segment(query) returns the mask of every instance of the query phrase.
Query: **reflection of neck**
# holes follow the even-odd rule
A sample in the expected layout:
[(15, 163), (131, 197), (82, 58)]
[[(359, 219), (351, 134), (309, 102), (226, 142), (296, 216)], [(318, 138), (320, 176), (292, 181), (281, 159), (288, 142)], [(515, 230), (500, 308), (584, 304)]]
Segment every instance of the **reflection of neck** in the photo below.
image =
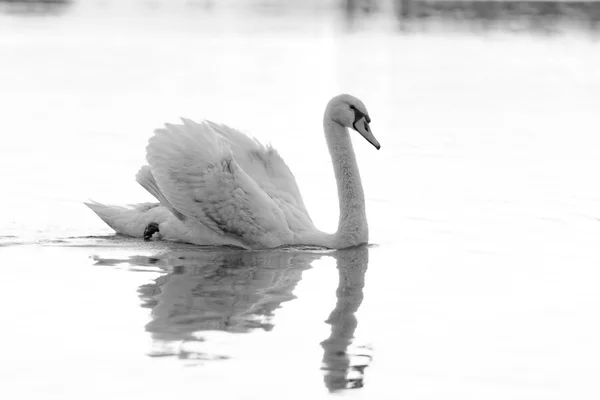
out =
[[(349, 387), (361, 387), (366, 363), (350, 365), (350, 355), (347, 349), (353, 341), (355, 332), (358, 322), (355, 314), (363, 299), (363, 289), (365, 282), (365, 275), (368, 265), (368, 249), (365, 245), (336, 252), (337, 264), (339, 275), (339, 283), (336, 291), (337, 301), (334, 309), (326, 322), (331, 325), (331, 332), (330, 337), (321, 343), (324, 350), (323, 362), (326, 373), (324, 379), (326, 385), (330, 392)], [(358, 375), (351, 378), (346, 375), (352, 371), (356, 371)]]
[(368, 230), (365, 207), (364, 193), (353, 147), (347, 128), (334, 121), (326, 114), (324, 120), (324, 129), (328, 147), (332, 160), (337, 186), (340, 213), (339, 218), (338, 229), (334, 238), (336, 248), (343, 248), (368, 242)]

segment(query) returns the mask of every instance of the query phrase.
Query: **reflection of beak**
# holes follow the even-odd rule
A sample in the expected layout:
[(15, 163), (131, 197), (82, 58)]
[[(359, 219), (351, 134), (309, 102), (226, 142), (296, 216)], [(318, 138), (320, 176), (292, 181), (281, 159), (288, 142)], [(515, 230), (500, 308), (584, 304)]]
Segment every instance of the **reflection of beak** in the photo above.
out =
[(354, 129), (358, 132), (378, 150), (379, 150), (381, 146), (377, 140), (372, 133), (369, 125), (364, 116), (353, 123)]

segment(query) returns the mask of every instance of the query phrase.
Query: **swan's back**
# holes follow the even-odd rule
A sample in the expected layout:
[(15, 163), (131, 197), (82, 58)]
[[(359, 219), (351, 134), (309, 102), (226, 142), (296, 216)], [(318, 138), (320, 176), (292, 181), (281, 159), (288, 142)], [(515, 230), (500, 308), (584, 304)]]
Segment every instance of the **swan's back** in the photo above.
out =
[(316, 230), (307, 210), (295, 178), (292, 172), (278, 152), (270, 145), (265, 146), (257, 140), (231, 127), (210, 121), (206, 121), (216, 134), (225, 140), (232, 152), (233, 157), (240, 166), (269, 196), (285, 214), (289, 226), (291, 230), (298, 233)]
[(272, 197), (285, 199), (285, 201), (296, 205), (302, 210), (306, 211), (302, 197), (293, 173), (279, 154), (271, 145), (265, 146), (256, 139), (228, 126), (210, 121), (206, 121), (215, 132), (224, 139), (231, 150), (236, 161), (245, 172), (266, 192)]

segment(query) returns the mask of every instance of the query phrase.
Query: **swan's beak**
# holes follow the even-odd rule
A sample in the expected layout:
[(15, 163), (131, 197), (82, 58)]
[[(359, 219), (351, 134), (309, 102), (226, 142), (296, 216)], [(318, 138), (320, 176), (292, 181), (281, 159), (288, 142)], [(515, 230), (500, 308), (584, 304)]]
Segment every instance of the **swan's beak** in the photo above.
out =
[(379, 150), (381, 146), (377, 140), (372, 133), (368, 122), (365, 117), (363, 117), (354, 122), (353, 127), (360, 134), (370, 143), (378, 150)]

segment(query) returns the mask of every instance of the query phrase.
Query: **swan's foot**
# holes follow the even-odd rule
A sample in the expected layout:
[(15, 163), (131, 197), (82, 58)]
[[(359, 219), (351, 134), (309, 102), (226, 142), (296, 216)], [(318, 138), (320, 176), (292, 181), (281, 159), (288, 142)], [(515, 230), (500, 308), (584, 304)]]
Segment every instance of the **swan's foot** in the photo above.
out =
[(143, 237), (145, 241), (147, 241), (151, 240), (151, 239), (154, 234), (159, 232), (159, 225), (156, 223), (152, 222), (147, 225), (144, 231)]

